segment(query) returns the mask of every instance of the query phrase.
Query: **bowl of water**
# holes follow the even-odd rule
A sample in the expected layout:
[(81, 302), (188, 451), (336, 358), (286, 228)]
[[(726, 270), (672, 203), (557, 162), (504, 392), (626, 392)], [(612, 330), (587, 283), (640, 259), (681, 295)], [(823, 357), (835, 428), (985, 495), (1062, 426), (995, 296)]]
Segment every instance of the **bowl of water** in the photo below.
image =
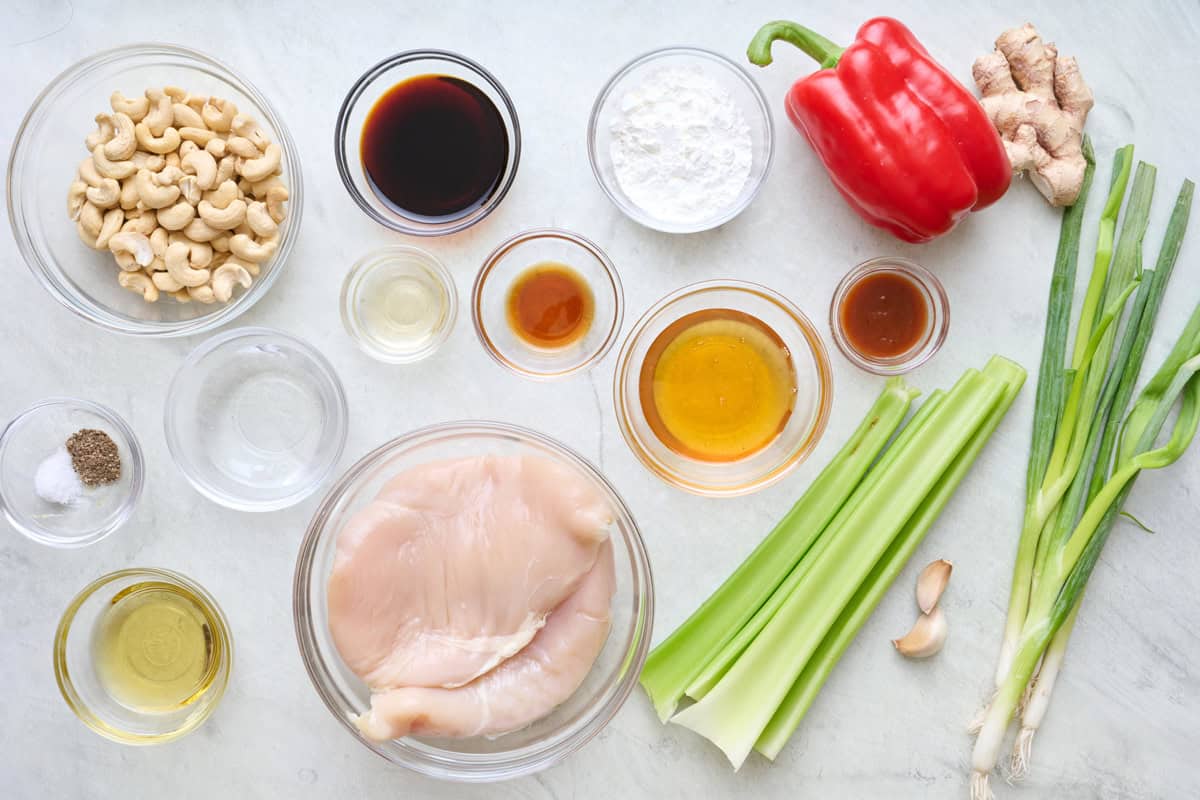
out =
[(251, 327), (235, 329), (216, 336), (201, 344), (187, 356), (168, 389), (164, 419), (165, 435), (173, 459), (190, 483), (202, 494), (222, 505), (243, 511), (272, 511), (293, 505), (314, 491), (331, 475), (343, 452), (348, 428), (347, 404), (342, 386), (331, 364), (312, 346), (298, 338), (278, 330)]

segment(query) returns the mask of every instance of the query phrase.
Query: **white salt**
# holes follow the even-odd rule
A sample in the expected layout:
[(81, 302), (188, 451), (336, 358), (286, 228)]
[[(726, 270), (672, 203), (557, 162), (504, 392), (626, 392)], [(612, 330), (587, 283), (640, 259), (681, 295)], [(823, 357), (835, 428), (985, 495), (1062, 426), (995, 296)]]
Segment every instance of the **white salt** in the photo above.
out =
[(84, 486), (73, 466), (71, 456), (65, 447), (60, 447), (40, 463), (35, 474), (35, 490), (39, 497), (48, 502), (66, 506), (76, 501), (82, 494)]

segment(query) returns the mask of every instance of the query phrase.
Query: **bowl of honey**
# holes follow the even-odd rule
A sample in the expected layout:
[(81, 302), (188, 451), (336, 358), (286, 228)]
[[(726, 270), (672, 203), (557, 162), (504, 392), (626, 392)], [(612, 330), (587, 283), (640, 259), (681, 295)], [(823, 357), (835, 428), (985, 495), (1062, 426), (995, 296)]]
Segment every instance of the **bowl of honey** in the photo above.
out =
[(782, 479), (811, 453), (826, 428), (833, 396), (829, 355), (814, 325), (803, 312), (783, 296), (761, 285), (738, 281), (709, 281), (686, 286), (655, 303), (634, 326), (619, 355), (613, 390), (617, 416), (625, 440), (641, 462), (663, 481), (701, 496), (734, 496), (752, 493)]
[(553, 227), (524, 231), (499, 244), (487, 257), (476, 278), (472, 292), (471, 309), (475, 330), (486, 352), (501, 365), (522, 376), (540, 381), (561, 378), (590, 368), (608, 353), (618, 336), (623, 316), (623, 289), (615, 268), (605, 253), (595, 243), (575, 233)]
[(484, 67), (460, 54), (438, 50), (406, 51), (379, 62), (360, 77), (350, 89), (339, 112), (335, 129), (335, 157), (340, 176), (353, 201), (374, 220), (398, 232), (420, 236), (440, 236), (460, 231), (479, 222), (500, 204), (515, 179), (522, 144), (516, 109), (502, 85)]

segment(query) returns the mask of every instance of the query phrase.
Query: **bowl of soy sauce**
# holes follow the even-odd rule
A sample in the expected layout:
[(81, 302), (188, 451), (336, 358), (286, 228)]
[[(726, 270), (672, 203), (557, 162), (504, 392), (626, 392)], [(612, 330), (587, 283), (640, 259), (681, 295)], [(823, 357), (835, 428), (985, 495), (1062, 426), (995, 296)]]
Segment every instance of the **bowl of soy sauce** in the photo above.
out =
[(515, 177), (521, 150), (520, 128), (513, 102), (501, 84), (481, 65), (459, 54), (438, 50), (416, 50), (400, 53), (376, 64), (355, 82), (341, 106), (335, 130), (335, 154), (340, 177), (352, 198), (372, 219), (393, 230), (418, 236), (440, 236), (460, 231), (482, 220), (503, 201)]

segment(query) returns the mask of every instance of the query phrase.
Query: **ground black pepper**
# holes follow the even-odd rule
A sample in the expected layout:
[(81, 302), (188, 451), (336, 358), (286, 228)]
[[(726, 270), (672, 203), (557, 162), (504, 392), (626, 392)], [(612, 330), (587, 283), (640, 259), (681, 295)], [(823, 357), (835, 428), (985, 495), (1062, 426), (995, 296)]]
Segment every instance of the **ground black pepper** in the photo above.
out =
[(121, 462), (117, 445), (105, 432), (95, 429), (81, 429), (70, 436), (66, 443), (66, 448), (71, 457), (73, 468), (85, 486), (96, 486), (110, 483), (119, 479), (121, 474)]

